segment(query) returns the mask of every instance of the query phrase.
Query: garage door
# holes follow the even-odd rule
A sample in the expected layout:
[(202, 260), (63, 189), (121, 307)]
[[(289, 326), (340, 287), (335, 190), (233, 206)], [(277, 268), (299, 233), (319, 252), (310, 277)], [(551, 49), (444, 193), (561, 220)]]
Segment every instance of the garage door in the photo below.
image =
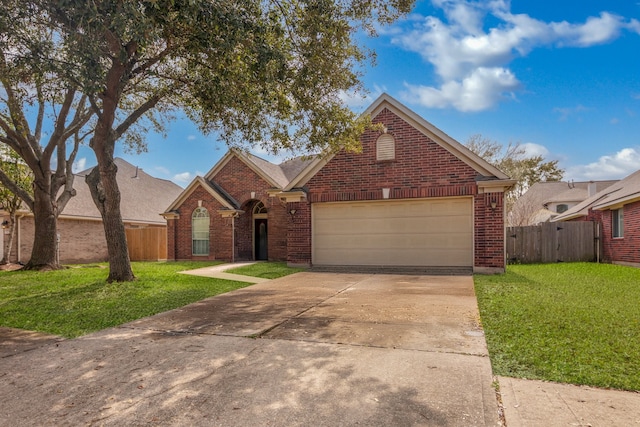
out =
[(388, 266), (425, 266), (468, 267), (473, 265), (473, 222), (471, 198), (393, 200), (370, 202), (316, 203), (312, 208), (312, 224), (313, 265), (365, 265)]

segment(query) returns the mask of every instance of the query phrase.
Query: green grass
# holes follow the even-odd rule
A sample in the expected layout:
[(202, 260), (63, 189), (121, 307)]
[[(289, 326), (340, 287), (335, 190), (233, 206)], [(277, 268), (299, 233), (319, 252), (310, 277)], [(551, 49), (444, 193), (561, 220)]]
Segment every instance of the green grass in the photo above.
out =
[(132, 263), (137, 281), (124, 283), (105, 283), (108, 272), (104, 265), (78, 266), (64, 270), (48, 272), (17, 271), (11, 272), (0, 272), (0, 326), (17, 328), (59, 335), (70, 338), (75, 337), (175, 308), (215, 295), (246, 286), (247, 283), (185, 275), (177, 272), (216, 264), (196, 262), (145, 263)]
[(504, 275), (474, 277), (482, 321), (494, 371), (497, 375), (562, 382), (628, 390), (640, 390), (640, 269), (613, 265), (585, 263), (510, 266)]
[(254, 264), (237, 268), (226, 270), (227, 273), (239, 274), (253, 277), (257, 277), (269, 279), (274, 279), (305, 270), (301, 268), (288, 267), (285, 262), (259, 262)]

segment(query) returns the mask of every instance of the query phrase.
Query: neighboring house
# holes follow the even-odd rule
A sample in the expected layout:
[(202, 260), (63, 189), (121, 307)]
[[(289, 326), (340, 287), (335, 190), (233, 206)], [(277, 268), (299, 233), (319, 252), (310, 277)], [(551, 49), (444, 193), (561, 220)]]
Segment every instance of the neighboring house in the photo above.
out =
[(597, 222), (600, 226), (600, 235), (602, 243), (603, 259), (610, 262), (640, 267), (640, 170), (639, 170), (590, 197), (586, 200), (553, 219), (553, 221), (574, 221), (589, 220)]
[(572, 208), (589, 197), (617, 182), (617, 181), (568, 182), (561, 181), (536, 183), (529, 188), (527, 192), (517, 199), (508, 215), (507, 222), (509, 226), (521, 226), (534, 225), (548, 221)]
[(384, 124), (384, 132), (369, 130), (361, 137), (362, 153), (341, 152), (326, 157), (298, 158), (276, 165), (252, 155), (231, 149), (204, 177), (197, 177), (163, 213), (168, 220), (168, 258), (179, 260), (281, 260), (293, 265), (459, 268), (465, 271), (502, 272), (505, 266), (503, 193), (514, 181), (385, 93), (367, 109), (374, 122)]
[[(85, 177), (92, 169), (75, 174), (74, 185), (77, 193), (69, 202), (58, 219), (58, 233), (60, 237), (59, 250), (60, 263), (82, 263), (103, 261), (107, 260), (107, 248), (101, 216), (92, 199)], [(141, 170), (120, 158), (116, 158), (115, 162), (118, 168), (117, 180), (121, 194), (121, 210), (126, 229), (157, 228), (166, 229), (166, 220), (159, 214), (181, 193), (182, 188), (170, 181), (152, 177)], [(11, 254), (11, 261), (26, 263), (30, 257), (34, 236), (33, 214), (26, 209), (18, 213), (17, 229)], [(166, 258), (163, 249), (159, 259)], [(0, 210), (0, 221), (5, 219)], [(3, 234), (9, 230), (3, 230)], [(162, 234), (164, 242), (164, 230)]]

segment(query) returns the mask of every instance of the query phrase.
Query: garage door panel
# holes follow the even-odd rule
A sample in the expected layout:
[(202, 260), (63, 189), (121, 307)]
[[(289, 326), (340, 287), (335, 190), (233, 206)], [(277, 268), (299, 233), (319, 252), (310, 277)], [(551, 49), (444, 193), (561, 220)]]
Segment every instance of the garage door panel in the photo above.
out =
[(455, 199), (425, 199), (413, 200), (340, 203), (321, 203), (313, 205), (313, 263), (317, 265), (376, 265), (399, 266), (472, 266), (473, 235), (472, 198), (457, 198)]
[[(453, 267), (470, 265), (471, 261), (471, 254), (468, 250), (450, 249), (439, 249), (423, 250), (419, 252), (405, 248), (395, 249), (396, 250), (378, 249), (357, 250), (351, 249), (341, 249), (324, 252), (320, 251), (316, 254), (317, 258), (316, 264), (321, 265), (360, 265), (393, 266), (440, 266)], [(334, 264), (323, 263), (322, 259), (333, 259), (337, 258), (344, 261)], [(351, 264), (346, 261), (352, 259), (358, 259), (357, 264)]]
[[(404, 218), (400, 217), (394, 218), (368, 218), (324, 220), (316, 221), (316, 230), (321, 234), (332, 234), (341, 235), (348, 234), (363, 235), (370, 234), (373, 229), (377, 233), (387, 233), (394, 234), (406, 232), (409, 233), (421, 233), (425, 227), (425, 221), (429, 220), (429, 229), (436, 229), (446, 232), (450, 232), (454, 233), (459, 232), (469, 233), (472, 229), (472, 222), (469, 217), (452, 215), (445, 217), (412, 217)], [(362, 227), (362, 221), (367, 221), (367, 227)]]

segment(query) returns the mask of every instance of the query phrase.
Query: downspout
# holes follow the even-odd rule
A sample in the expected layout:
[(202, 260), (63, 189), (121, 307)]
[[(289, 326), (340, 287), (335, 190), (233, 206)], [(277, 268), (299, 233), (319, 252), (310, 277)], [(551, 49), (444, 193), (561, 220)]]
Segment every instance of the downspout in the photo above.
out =
[(232, 215), (231, 219), (232, 233), (232, 237), (231, 241), (232, 245), (232, 253), (231, 262), (234, 263), (235, 261), (235, 218), (237, 214), (237, 213), (233, 215)]
[(600, 264), (600, 247), (601, 243), (600, 236), (600, 223), (596, 221), (596, 262)]
[(24, 216), (25, 215), (20, 215), (16, 217), (16, 245), (17, 243), (16, 252), (16, 259), (17, 263), (21, 263), (21, 220)]

